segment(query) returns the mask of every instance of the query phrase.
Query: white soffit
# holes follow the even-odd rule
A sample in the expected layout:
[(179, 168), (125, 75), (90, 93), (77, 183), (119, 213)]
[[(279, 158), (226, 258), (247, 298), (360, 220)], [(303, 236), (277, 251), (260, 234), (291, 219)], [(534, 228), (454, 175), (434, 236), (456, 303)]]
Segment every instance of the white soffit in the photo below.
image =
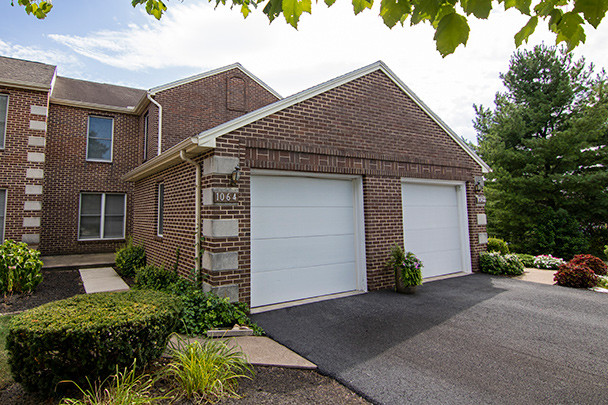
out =
[[(384, 62), (379, 61), (328, 81), (283, 99), (203, 132), (198, 135), (199, 145), (203, 146), (218, 137), (303, 101), (323, 93), (378, 70), (383, 72), (398, 86), (424, 111), (477, 163), (481, 166), (484, 173), (490, 172), (491, 168), (444, 122), (400, 79), (388, 68)], [(237, 65), (230, 65), (233, 67)]]

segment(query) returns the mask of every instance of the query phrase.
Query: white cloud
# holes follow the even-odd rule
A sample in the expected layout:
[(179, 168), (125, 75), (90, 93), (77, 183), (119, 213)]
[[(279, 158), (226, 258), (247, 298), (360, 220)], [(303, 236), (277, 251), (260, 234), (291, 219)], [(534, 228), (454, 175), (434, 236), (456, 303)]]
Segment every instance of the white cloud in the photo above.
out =
[(21, 45), (0, 40), (0, 54), (4, 56), (20, 59), (35, 61), (55, 65), (83, 66), (82, 64), (75, 55), (61, 51)]
[[(168, 13), (159, 22), (147, 16), (144, 24), (132, 24), (123, 30), (104, 30), (77, 36), (54, 34), (48, 36), (55, 41), (68, 47), (76, 53), (116, 68), (144, 72), (153, 69), (191, 68), (199, 72), (238, 61), (282, 94), (288, 95), (381, 59), (427, 104), (458, 133), (472, 140), (475, 136), (471, 121), (474, 115), (472, 104), (491, 105), (495, 92), (502, 89), (498, 74), (508, 69), (508, 60), (514, 49), (513, 36), (526, 21), (526, 17), (514, 12), (494, 12), (488, 21), (473, 21), (469, 45), (442, 59), (435, 49), (432, 29), (428, 26), (386, 28), (378, 16), (377, 9), (354, 16), (349, 2), (338, 2), (329, 9), (322, 4), (313, 4), (313, 15), (303, 15), (298, 32), (281, 20), (269, 25), (267, 18), (258, 9), (245, 20), (238, 11), (219, 6), (216, 10), (204, 1), (170, 5)], [(605, 34), (589, 32), (589, 44), (581, 48), (576, 54), (586, 54), (600, 65), (608, 65), (602, 46), (608, 38)], [(544, 28), (540, 27), (532, 39), (534, 43), (554, 41)]]

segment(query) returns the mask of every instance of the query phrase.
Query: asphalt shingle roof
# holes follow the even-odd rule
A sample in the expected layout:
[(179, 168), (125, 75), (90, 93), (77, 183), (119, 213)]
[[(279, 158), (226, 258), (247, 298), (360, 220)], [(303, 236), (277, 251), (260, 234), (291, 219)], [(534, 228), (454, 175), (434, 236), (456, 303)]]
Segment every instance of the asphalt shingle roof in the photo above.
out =
[(68, 78), (57, 76), (51, 97), (55, 99), (66, 100), (108, 106), (124, 108), (137, 106), (142, 97), (146, 94), (145, 90), (127, 87)]
[(2, 81), (12, 83), (33, 84), (43, 86), (50, 87), (55, 72), (56, 66), (42, 63), (0, 56), (0, 82)]

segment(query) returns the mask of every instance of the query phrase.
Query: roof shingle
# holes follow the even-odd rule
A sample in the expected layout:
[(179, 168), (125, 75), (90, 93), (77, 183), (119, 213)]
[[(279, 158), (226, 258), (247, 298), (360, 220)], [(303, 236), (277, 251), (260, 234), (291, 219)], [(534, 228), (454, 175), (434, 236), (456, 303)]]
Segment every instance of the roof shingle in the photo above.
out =
[(145, 90), (127, 87), (67, 78), (57, 76), (51, 96), (53, 99), (99, 105), (102, 106), (109, 106), (121, 108), (136, 107), (141, 99), (146, 94)]
[(0, 82), (35, 85), (50, 88), (53, 78), (55, 74), (56, 66), (42, 63), (0, 56)]

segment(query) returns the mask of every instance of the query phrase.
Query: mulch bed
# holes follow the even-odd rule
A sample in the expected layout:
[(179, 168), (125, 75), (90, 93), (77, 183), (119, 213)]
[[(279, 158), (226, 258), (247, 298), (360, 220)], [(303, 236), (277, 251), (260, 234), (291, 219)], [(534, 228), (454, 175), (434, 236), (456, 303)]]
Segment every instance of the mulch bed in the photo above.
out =
[(1, 301), (0, 306), (0, 314), (4, 314), (18, 312), (33, 308), (46, 303), (67, 298), (79, 294), (84, 294), (85, 292), (78, 270), (42, 270), (43, 280), (32, 294), (25, 294), (0, 297)]

